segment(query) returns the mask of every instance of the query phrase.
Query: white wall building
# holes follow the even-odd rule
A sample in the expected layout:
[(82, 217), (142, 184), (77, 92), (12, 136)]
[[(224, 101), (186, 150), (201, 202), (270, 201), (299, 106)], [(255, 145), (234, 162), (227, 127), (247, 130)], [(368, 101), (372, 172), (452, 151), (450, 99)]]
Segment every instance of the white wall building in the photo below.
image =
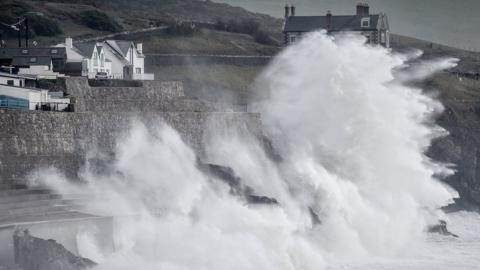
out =
[(141, 42), (136, 46), (132, 41), (116, 40), (108, 40), (101, 42), (92, 42), (73, 44), (72, 38), (67, 38), (64, 44), (56, 45), (66, 47), (67, 55), (67, 63), (81, 62), (83, 69), (82, 76), (86, 76), (93, 79), (98, 72), (106, 72), (111, 78), (118, 79), (149, 80), (153, 80), (155, 75), (145, 73), (143, 52)]
[(44, 89), (30, 88), (25, 87), (27, 81), (35, 80), (35, 78), (28, 76), (24, 76), (4, 73), (0, 73), (0, 107), (35, 110), (40, 110), (42, 105), (47, 105), (57, 110), (64, 110), (70, 105), (70, 99), (62, 96), (53, 96), (49, 94), (49, 90)]

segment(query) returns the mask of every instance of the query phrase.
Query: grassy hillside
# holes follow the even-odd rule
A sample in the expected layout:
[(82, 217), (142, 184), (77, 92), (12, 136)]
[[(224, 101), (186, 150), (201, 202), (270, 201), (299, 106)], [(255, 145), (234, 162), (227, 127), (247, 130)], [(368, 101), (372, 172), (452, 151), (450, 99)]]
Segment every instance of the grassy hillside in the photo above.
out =
[(183, 36), (173, 36), (166, 34), (157, 34), (149, 35), (137, 38), (136, 40), (144, 43), (144, 50), (149, 53), (161, 53), (194, 54), (217, 54), (240, 55), (275, 55), (279, 49), (277, 46), (267, 45), (257, 43), (250, 35), (205, 29), (201, 29), (191, 35)]
[[(480, 209), (480, 166), (476, 163), (480, 156), (480, 101), (480, 80), (458, 76), (447, 72), (442, 72), (428, 79), (421, 84), (422, 88), (437, 96), (444, 106), (444, 113), (438, 118), (437, 123), (449, 131), (449, 136), (436, 140), (429, 150), (429, 155), (437, 160), (456, 165), (456, 174), (444, 180), (461, 193), (462, 198), (453, 209), (463, 208)], [(461, 50), (395, 34), (392, 38), (392, 47), (396, 50), (407, 50), (413, 48), (421, 49), (424, 53), (421, 59), (428, 59), (438, 57), (455, 57), (460, 59), (459, 65), (456, 69), (463, 72), (480, 71), (480, 54)]]
[[(226, 21), (254, 21), (260, 25), (262, 29), (272, 35), (278, 35), (282, 21), (267, 15), (252, 13), (240, 8), (234, 7), (224, 4), (218, 4), (210, 1), (188, 0), (137, 0), (133, 1), (121, 0), (79, 0), (75, 1), (67, 0), (3, 0), (0, 4), (0, 21), (13, 24), (18, 16), (25, 15), (31, 18), (30, 23), (42, 20), (48, 29), (59, 27), (59, 31), (49, 34), (31, 31), (32, 37), (41, 42), (48, 44), (62, 40), (64, 36), (81, 37), (95, 36), (123, 30), (129, 30), (143, 28), (156, 25), (171, 25), (183, 20), (191, 20), (209, 22)], [(3, 26), (0, 29), (3, 33), (4, 38), (6, 37), (14, 42), (17, 33)], [(38, 14), (33, 16), (32, 12)]]

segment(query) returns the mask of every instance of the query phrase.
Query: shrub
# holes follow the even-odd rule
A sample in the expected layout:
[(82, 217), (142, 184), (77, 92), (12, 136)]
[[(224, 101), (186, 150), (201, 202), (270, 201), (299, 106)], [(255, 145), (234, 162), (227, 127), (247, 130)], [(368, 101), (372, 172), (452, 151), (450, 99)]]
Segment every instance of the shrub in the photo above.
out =
[(196, 27), (190, 23), (186, 22), (179, 22), (177, 23), (173, 23), (167, 28), (166, 33), (172, 35), (179, 36), (177, 35), (185, 36), (189, 36), (193, 35), (196, 31), (198, 31)]
[(101, 31), (116, 32), (121, 31), (122, 27), (114, 20), (110, 18), (107, 14), (95, 10), (91, 10), (89, 11), (85, 11), (80, 14), (81, 18), (81, 23), (89, 28)]
[(29, 34), (32, 36), (54, 36), (62, 34), (63, 32), (58, 23), (55, 21), (44, 16), (33, 15), (29, 15), (31, 16), (28, 16), (29, 30)]
[(214, 28), (217, 30), (224, 31), (239, 33), (242, 33), (252, 35), (258, 31), (259, 29), (259, 23), (254, 20), (246, 20), (240, 21), (234, 20), (232, 19), (227, 22), (221, 21), (223, 20), (218, 20), (215, 24)]
[(259, 30), (253, 35), (254, 40), (258, 43), (266, 45), (277, 45), (275, 41), (271, 39), (271, 38), (266, 32)]
[(269, 35), (265, 32), (260, 29), (259, 23), (254, 20), (245, 20), (241, 21), (231, 20), (227, 22), (221, 21), (223, 20), (218, 20), (215, 24), (214, 28), (220, 31), (224, 31), (247, 34), (252, 36), (257, 43), (268, 45), (277, 45), (275, 41), (271, 39)]
[[(62, 34), (63, 32), (58, 23), (58, 22), (47, 17), (38, 15), (29, 14), (27, 15), (29, 27), (29, 37), (42, 36), (54, 36)], [(11, 28), (7, 26), (1, 25), (0, 30), (0, 34), (3, 34), (4, 37), (16, 37), (18, 34), (18, 32)], [(21, 34), (23, 38), (25, 31), (25, 24), (21, 24)], [(12, 18), (7, 20), (10, 24), (14, 24), (16, 22), (16, 18)]]

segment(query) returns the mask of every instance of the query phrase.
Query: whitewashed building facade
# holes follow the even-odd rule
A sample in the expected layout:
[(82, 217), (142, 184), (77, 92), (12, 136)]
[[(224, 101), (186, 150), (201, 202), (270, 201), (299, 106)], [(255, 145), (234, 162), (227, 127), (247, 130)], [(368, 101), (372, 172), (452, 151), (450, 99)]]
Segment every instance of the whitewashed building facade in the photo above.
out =
[(72, 62), (76, 62), (81, 63), (82, 71), (82, 76), (86, 76), (93, 79), (98, 72), (106, 72), (110, 78), (117, 79), (146, 80), (154, 80), (154, 74), (145, 73), (144, 61), (144, 57), (141, 42), (136, 45), (131, 41), (117, 40), (108, 40), (100, 42), (91, 42), (74, 44), (72, 38), (67, 38), (65, 43), (57, 45), (66, 47), (67, 53), (67, 63)]

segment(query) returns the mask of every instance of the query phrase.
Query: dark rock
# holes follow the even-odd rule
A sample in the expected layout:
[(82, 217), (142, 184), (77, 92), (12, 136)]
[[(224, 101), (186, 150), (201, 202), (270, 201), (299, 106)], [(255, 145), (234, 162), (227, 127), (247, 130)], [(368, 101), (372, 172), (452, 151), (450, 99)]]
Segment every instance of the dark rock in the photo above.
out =
[(254, 190), (249, 186), (243, 184), (241, 178), (235, 175), (235, 173), (232, 168), (215, 164), (206, 164), (199, 161), (198, 164), (198, 168), (205, 173), (228, 184), (230, 188), (230, 193), (233, 195), (244, 197), (247, 202), (251, 204), (273, 204), (277, 205), (278, 201), (274, 198), (266, 197), (267, 196), (256, 195)]
[(88, 259), (76, 256), (54, 240), (46, 240), (31, 236), (27, 230), (23, 231), (17, 231), (14, 236), (15, 263), (23, 270), (77, 270), (88, 269), (93, 267), (97, 264)]
[(315, 211), (316, 210), (312, 210), (314, 209), (310, 207), (309, 210), (312, 220), (313, 225), (321, 225), (322, 223), (322, 222), (319, 216)]
[(458, 235), (451, 233), (447, 228), (447, 222), (443, 220), (439, 220), (439, 223), (435, 225), (429, 226), (428, 231), (428, 232), (433, 233), (437, 233), (442, 235), (449, 236), (458, 237)]
[(253, 204), (278, 204), (277, 200), (274, 198), (270, 198), (265, 196), (247, 195), (247, 202)]

